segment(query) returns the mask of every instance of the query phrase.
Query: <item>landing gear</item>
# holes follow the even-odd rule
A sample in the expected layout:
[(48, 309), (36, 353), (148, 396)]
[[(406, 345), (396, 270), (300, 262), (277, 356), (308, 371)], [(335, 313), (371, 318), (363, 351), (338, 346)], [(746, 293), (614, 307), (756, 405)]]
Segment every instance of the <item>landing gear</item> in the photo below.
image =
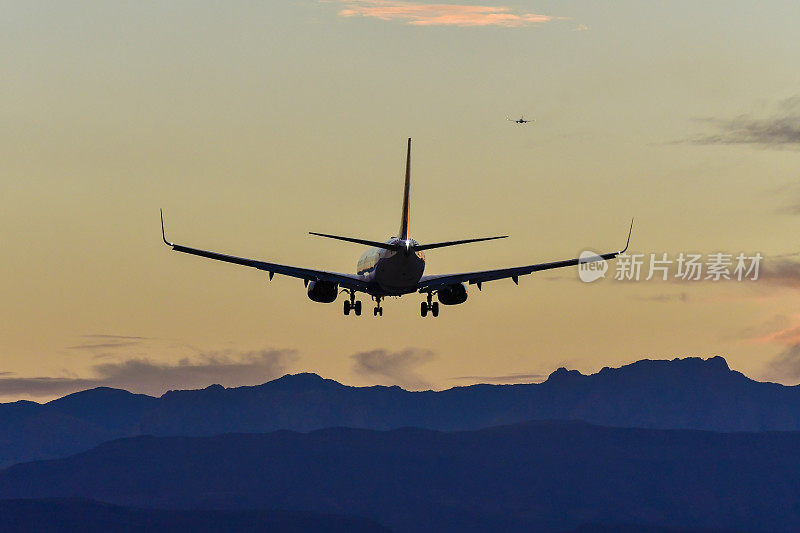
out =
[(355, 291), (350, 292), (350, 299), (344, 301), (343, 311), (344, 315), (349, 315), (352, 308), (356, 316), (360, 316), (362, 307), (361, 302), (355, 300)]
[(432, 292), (427, 293), (427, 302), (421, 302), (420, 309), (420, 313), (422, 317), (426, 317), (429, 310), (433, 317), (437, 317), (439, 313), (439, 302), (432, 302)]
[(374, 316), (382, 316), (383, 309), (380, 303), (381, 301), (381, 297), (377, 296), (379, 297), (374, 297), (374, 298), (376, 302), (376, 306), (374, 309)]

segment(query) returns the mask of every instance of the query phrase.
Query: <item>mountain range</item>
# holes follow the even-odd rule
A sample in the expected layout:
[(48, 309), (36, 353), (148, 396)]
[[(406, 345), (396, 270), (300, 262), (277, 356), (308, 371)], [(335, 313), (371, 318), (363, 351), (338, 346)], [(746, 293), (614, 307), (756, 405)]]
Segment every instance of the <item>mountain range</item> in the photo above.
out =
[(207, 436), (228, 433), (264, 433), (282, 429), (304, 432), (333, 427), (343, 427), (386, 430), (408, 427), (445, 431), (462, 431), (537, 420), (581, 420), (597, 425), (658, 429), (698, 429), (712, 431), (800, 431), (800, 388), (755, 381), (730, 368), (721, 356), (707, 359), (642, 360), (619, 368), (607, 368), (587, 376), (573, 370), (557, 369), (542, 384), (474, 385), (439, 391), (410, 392), (395, 386), (351, 387), (310, 373), (287, 375), (259, 386), (227, 388), (217, 385), (197, 390), (171, 391), (158, 398), (102, 387), (76, 393), (42, 404), (26, 401), (0, 404), (0, 466), (39, 459), (60, 457), (88, 449), (108, 440), (144, 435), (165, 436)]

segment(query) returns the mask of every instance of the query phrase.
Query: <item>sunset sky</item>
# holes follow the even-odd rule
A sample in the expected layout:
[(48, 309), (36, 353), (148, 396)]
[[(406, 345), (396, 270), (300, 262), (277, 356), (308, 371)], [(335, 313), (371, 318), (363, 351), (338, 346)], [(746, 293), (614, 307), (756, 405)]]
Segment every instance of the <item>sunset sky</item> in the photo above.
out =
[[(256, 384), (288, 372), (310, 371), (352, 385), (395, 384), (414, 389), (541, 380), (561, 365), (587, 373), (641, 359), (723, 355), (732, 368), (756, 379), (800, 383), (800, 94), (800, 3), (787, 1), (623, 2), (576, 1), (447, 3), (377, 0), (81, 2), (0, 2), (0, 118), (0, 400), (46, 399), (105, 384), (155, 395), (172, 388)], [(461, 306), (443, 307), (438, 319), (419, 317), (420, 294), (385, 301), (383, 318), (373, 318), (367, 297), (364, 317), (342, 316), (341, 300), (329, 305), (310, 302), (300, 281), (172, 252), (161, 241), (158, 208), (164, 208), (167, 238), (181, 244), (296, 266), (353, 272), (363, 247), (307, 235), (310, 230), (382, 241), (396, 232), (400, 215), (406, 140), (412, 136), (412, 235), (420, 242), (509, 234), (509, 239), (429, 251), (426, 274), (522, 265), (576, 257), (583, 249), (606, 253), (623, 247), (631, 217), (636, 217), (629, 254), (763, 254), (759, 281), (613, 281), (614, 262), (603, 281), (582, 283), (575, 268), (485, 284)], [(523, 115), (537, 122), (521, 126), (505, 120)]]

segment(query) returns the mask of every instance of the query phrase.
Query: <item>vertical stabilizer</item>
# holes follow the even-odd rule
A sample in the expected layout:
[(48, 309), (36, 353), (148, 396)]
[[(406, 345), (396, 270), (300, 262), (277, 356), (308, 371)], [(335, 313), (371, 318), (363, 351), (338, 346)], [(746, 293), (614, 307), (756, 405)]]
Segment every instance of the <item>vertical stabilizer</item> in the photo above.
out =
[(411, 141), (409, 137), (408, 142), (407, 157), (405, 179), (404, 195), (403, 200), (401, 224), (398, 236), (400, 238), (406, 240), (410, 239), (410, 163)]

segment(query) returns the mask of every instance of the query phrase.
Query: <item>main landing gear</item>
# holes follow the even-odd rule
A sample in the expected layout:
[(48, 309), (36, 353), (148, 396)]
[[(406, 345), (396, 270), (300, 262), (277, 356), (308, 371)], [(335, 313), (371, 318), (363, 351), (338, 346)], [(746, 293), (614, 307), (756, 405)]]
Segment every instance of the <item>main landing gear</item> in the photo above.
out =
[(360, 316), (362, 307), (361, 301), (355, 301), (355, 291), (350, 291), (350, 300), (345, 300), (343, 309), (344, 315), (349, 315), (352, 308), (356, 316)]
[(383, 308), (382, 310), (381, 301), (381, 297), (379, 296), (374, 297), (374, 298), (376, 302), (376, 306), (374, 309), (374, 316), (382, 316)]
[(427, 302), (421, 302), (420, 311), (422, 317), (426, 317), (429, 310), (433, 317), (437, 317), (439, 313), (439, 302), (432, 302), (432, 292), (427, 292)]
[[(356, 316), (360, 316), (362, 309), (362, 301), (355, 301), (355, 292), (348, 289), (342, 290), (349, 295), (349, 299), (343, 302), (343, 311), (344, 315), (349, 315), (352, 310)], [(372, 296), (376, 303), (376, 305), (373, 311), (375, 316), (382, 316), (383, 310), (381, 304), (382, 296)]]

